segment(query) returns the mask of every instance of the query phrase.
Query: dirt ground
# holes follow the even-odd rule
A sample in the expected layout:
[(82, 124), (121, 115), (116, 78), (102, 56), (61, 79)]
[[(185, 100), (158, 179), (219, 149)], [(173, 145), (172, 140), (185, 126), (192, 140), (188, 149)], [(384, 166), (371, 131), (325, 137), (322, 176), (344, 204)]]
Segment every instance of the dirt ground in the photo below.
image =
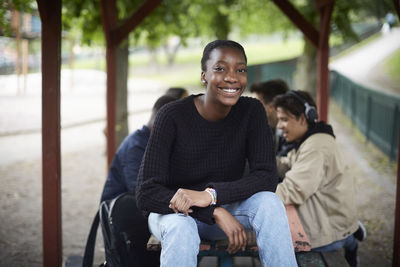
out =
[(394, 220), (396, 180), (396, 167), (394, 163), (389, 164), (388, 158), (381, 153), (373, 144), (367, 143), (365, 139), (341, 112), (339, 108), (331, 101), (330, 120), (332, 124), (337, 138), (337, 142), (341, 145), (356, 181), (356, 201), (358, 205), (358, 210), (359, 220), (362, 221), (368, 232), (367, 240), (359, 243), (359, 248), (360, 266), (392, 266)]

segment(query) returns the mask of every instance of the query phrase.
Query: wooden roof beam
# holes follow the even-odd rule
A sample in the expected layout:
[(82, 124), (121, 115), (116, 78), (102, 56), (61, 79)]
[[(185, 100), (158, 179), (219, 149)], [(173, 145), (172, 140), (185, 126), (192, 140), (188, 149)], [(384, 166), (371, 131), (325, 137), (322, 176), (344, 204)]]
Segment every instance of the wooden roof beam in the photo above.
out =
[(311, 23), (307, 21), (301, 13), (287, 0), (272, 0), (280, 9), (303, 33), (310, 42), (316, 47), (318, 47), (319, 41), (319, 34), (318, 32)]
[(317, 72), (318, 72), (317, 79), (317, 107), (319, 114), (320, 120), (325, 121), (329, 120), (328, 119), (329, 93), (329, 70), (328, 66), (329, 62), (329, 46), (330, 24), (331, 17), (334, 5), (334, 1), (329, 1), (329, 3), (323, 5), (320, 3), (318, 11), (320, 19), (319, 24), (319, 42), (318, 49)]
[(129, 33), (137, 27), (163, 0), (148, 0), (143, 3), (121, 26), (117, 26), (117, 15), (116, 0), (102, 0), (101, 3), (103, 27), (104, 29), (106, 41), (106, 57), (107, 79), (107, 140), (107, 162), (109, 167), (116, 151), (116, 135), (115, 131), (116, 117), (117, 75), (116, 71), (117, 63), (117, 49), (121, 42), (128, 37)]
[(117, 11), (116, 6), (116, 0), (102, 0), (101, 3), (102, 21), (105, 35), (106, 43), (107, 46), (112, 45), (111, 32), (115, 29), (117, 21), (116, 14)]
[(123, 40), (128, 37), (129, 33), (135, 29), (158, 5), (163, 1), (161, 0), (147, 0), (144, 4), (137, 9), (123, 24), (111, 32), (112, 40), (113, 44), (119, 45), (122, 41)]
[(331, 5), (334, 3), (334, 0), (315, 0), (315, 5), (317, 9), (320, 9), (326, 6)]
[(393, 3), (399, 19), (400, 19), (400, 0), (393, 0)]

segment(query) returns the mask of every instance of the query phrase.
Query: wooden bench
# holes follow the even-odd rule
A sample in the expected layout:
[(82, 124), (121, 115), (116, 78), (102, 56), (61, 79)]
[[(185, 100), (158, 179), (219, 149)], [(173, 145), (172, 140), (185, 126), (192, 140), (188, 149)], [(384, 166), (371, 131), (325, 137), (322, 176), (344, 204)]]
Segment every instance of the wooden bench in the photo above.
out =
[[(286, 211), (288, 218), (294, 248), (299, 266), (336, 266), (334, 265), (326, 265), (327, 259), (335, 259), (338, 255), (331, 256), (333, 253), (323, 253), (321, 257), (321, 253), (310, 252), (311, 248), (309, 240), (296, 211), (295, 207), (290, 205), (291, 206), (286, 206)], [(218, 257), (218, 267), (232, 267), (232, 257), (251, 257), (258, 258), (258, 248), (256, 242), (256, 237), (254, 232), (247, 232), (248, 242), (245, 251), (240, 251), (234, 254), (229, 254), (226, 249), (228, 245), (228, 240), (208, 241), (203, 240), (200, 245), (200, 250), (198, 256), (200, 261), (201, 258), (205, 256), (214, 256)], [(147, 247), (148, 250), (161, 250), (161, 243), (153, 236), (151, 236), (148, 242)], [(345, 260), (343, 265), (339, 266), (347, 266)], [(344, 260), (343, 255), (340, 257)]]

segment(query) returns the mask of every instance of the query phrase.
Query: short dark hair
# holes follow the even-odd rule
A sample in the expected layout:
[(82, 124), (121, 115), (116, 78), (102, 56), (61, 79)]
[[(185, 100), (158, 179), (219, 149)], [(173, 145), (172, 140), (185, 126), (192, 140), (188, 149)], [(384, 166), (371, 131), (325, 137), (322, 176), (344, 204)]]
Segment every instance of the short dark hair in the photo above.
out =
[[(305, 105), (297, 98), (294, 95), (287, 93), (286, 94), (275, 97), (274, 102), (275, 108), (276, 108), (280, 107), (286, 111), (291, 113), (292, 114), (297, 118), (298, 118), (303, 114), (305, 113)], [(309, 105), (315, 107), (316, 109), (316, 105), (310, 94), (306, 91), (296, 90), (295, 92), (306, 101), (307, 101)]]
[(161, 109), (161, 107), (170, 102), (177, 100), (178, 99), (174, 97), (169, 95), (162, 95), (162, 96), (158, 98), (153, 106), (152, 113), (155, 114)]
[(230, 40), (216, 40), (207, 44), (203, 51), (203, 54), (201, 60), (201, 67), (202, 71), (206, 71), (207, 69), (207, 61), (209, 60), (211, 52), (215, 49), (229, 47), (227, 48), (232, 48), (236, 49), (242, 53), (245, 59), (246, 64), (247, 63), (247, 59), (245, 51), (243, 47), (238, 43), (234, 41)]
[(188, 91), (186, 89), (179, 87), (172, 87), (170, 88), (166, 91), (165, 95), (168, 95), (176, 98), (177, 99), (181, 99), (184, 94), (188, 94)]
[(250, 88), (250, 92), (260, 94), (265, 105), (273, 101), (274, 97), (284, 94), (288, 91), (289, 91), (289, 88), (286, 82), (280, 79), (273, 79), (275, 80), (270, 80), (262, 82), (252, 84)]

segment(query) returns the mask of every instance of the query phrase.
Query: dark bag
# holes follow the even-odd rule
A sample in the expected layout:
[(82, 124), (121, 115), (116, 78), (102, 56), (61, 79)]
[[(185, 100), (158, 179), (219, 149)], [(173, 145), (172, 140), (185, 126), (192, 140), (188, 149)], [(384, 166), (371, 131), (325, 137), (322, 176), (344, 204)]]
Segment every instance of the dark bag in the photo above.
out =
[(124, 193), (111, 200), (103, 201), (100, 205), (99, 211), (96, 214), (91, 227), (87, 242), (82, 267), (93, 267), (94, 250), (98, 225), (100, 221), (104, 241), (105, 255), (105, 262), (99, 266), (113, 267), (126, 266), (134, 266), (134, 253), (133, 242), (130, 240), (134, 240), (134, 230), (132, 226), (137, 222), (136, 205), (135, 195), (132, 193)]

